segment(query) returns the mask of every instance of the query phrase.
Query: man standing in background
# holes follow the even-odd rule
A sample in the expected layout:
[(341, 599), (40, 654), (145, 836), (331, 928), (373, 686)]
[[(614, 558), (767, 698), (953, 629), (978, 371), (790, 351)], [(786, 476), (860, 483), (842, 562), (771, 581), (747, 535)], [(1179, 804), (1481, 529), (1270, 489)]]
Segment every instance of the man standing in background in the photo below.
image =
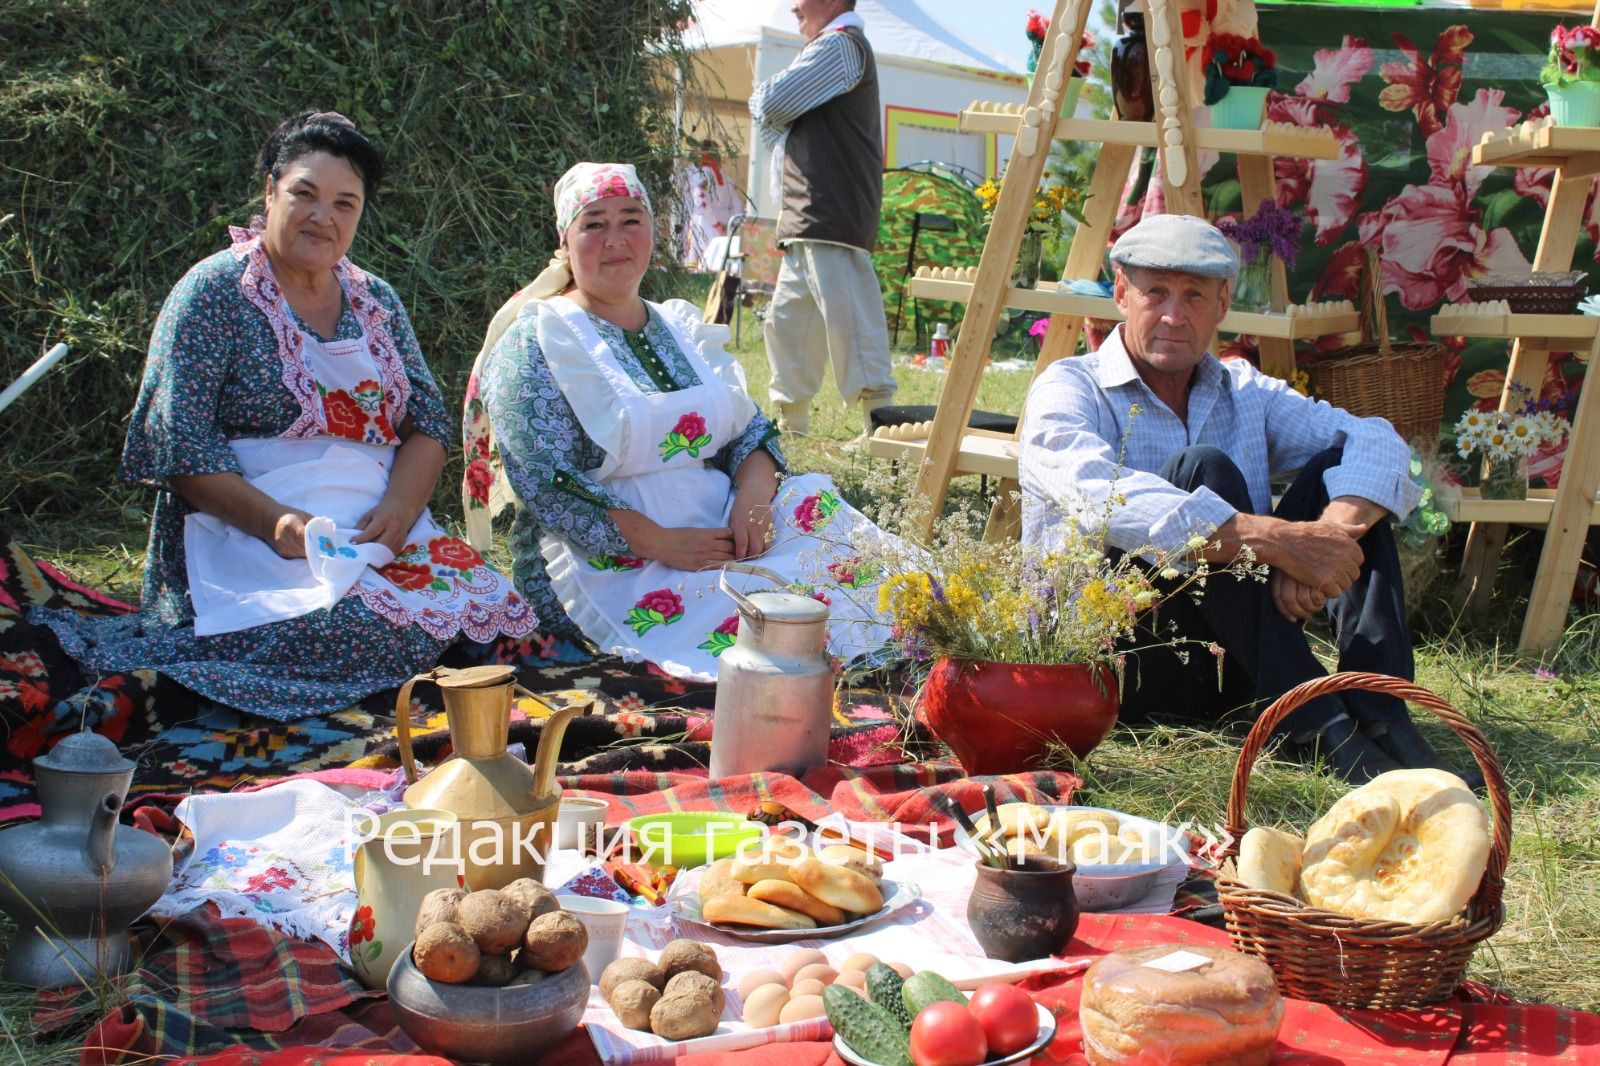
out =
[(765, 147), (772, 149), (774, 184), (781, 206), (776, 239), (785, 252), (763, 334), (771, 370), (770, 396), (785, 432), (807, 433), (811, 406), (830, 360), (842, 398), (849, 404), (861, 403), (866, 433), (871, 431), (870, 411), (889, 402), (895, 391), (881, 289), (870, 256), (877, 238), (882, 192), (882, 134), (876, 67), (854, 0), (796, 0), (793, 10), (807, 43), (790, 67), (757, 86), (749, 106)]

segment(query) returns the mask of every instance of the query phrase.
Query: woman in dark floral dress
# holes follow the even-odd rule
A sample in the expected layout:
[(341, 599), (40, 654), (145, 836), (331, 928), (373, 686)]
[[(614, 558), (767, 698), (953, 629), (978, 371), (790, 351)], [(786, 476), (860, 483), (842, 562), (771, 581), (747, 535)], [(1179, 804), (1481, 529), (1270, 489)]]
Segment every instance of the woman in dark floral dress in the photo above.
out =
[(281, 720), (335, 711), (430, 667), (454, 640), (527, 635), (537, 622), (526, 602), (472, 548), (435, 525), (425, 506), (443, 466), (452, 425), (401, 302), (389, 285), (346, 258), (362, 214), (382, 179), (383, 158), (349, 120), (335, 113), (305, 113), (285, 120), (262, 147), (258, 168), (265, 187), (265, 215), (248, 230), (233, 229), (232, 246), (194, 265), (169, 295), (154, 329), (144, 379), (130, 423), (120, 477), (157, 490), (140, 613), (123, 618), (87, 619), (67, 611), (33, 611), (32, 619), (51, 625), (67, 652), (91, 670), (156, 669), (215, 702)]

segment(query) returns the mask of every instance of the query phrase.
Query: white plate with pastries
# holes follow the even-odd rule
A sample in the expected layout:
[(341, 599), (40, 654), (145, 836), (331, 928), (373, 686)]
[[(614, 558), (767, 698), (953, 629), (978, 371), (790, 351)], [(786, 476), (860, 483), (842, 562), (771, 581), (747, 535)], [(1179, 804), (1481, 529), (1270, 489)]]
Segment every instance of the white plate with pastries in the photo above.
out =
[[(999, 805), (1000, 822), (1010, 850), (1014, 849), (1020, 833), (1025, 851), (1064, 856), (1077, 864), (1073, 887), (1082, 912), (1111, 910), (1137, 903), (1150, 892), (1161, 872), (1175, 865), (1190, 865), (1187, 834), (1159, 822), (1110, 809), (1084, 806), (1011, 803)], [(981, 834), (986, 831), (988, 816), (979, 812), (973, 819)]]
[(829, 939), (845, 935), (898, 912), (921, 898), (919, 885), (882, 878), (882, 862), (862, 851), (839, 844), (814, 852), (784, 837), (767, 840), (768, 853), (753, 849), (679, 876), (669, 893), (668, 905), (676, 918), (744, 940), (781, 943), (807, 939)]

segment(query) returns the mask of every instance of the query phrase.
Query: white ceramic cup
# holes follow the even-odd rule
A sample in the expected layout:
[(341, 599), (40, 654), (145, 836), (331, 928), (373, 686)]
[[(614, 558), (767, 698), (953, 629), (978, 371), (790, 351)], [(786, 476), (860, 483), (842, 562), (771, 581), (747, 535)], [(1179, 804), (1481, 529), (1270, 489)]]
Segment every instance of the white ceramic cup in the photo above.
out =
[(556, 848), (574, 850), (586, 845), (594, 847), (605, 821), (608, 808), (607, 802), (602, 799), (575, 796), (561, 798), (556, 829)]
[(557, 896), (557, 901), (562, 908), (579, 919), (588, 933), (588, 946), (583, 958), (592, 983), (597, 985), (605, 968), (619, 957), (624, 939), (631, 908), (625, 904), (612, 900), (583, 896), (562, 894)]

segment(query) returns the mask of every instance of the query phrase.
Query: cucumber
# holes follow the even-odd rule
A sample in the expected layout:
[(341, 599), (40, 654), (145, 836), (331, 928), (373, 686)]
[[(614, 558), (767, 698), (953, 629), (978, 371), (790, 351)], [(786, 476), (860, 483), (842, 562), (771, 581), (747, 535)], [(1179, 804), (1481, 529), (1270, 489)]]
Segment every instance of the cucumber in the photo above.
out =
[(824, 988), (824, 1001), (826, 1016), (841, 1039), (860, 1057), (879, 1066), (913, 1066), (907, 1037), (896, 1018), (880, 1005), (868, 1001), (847, 987), (835, 984)]
[(921, 971), (914, 974), (903, 983), (902, 996), (906, 1008), (913, 1019), (925, 1008), (932, 1003), (942, 1001), (956, 1002), (964, 1005), (968, 1002), (966, 996), (949, 981), (940, 975), (931, 971)]
[(913, 1020), (906, 1008), (902, 993), (904, 981), (896, 971), (882, 963), (874, 963), (866, 972), (866, 985), (870, 1000), (886, 1009), (900, 1024), (902, 1030), (909, 1032)]

